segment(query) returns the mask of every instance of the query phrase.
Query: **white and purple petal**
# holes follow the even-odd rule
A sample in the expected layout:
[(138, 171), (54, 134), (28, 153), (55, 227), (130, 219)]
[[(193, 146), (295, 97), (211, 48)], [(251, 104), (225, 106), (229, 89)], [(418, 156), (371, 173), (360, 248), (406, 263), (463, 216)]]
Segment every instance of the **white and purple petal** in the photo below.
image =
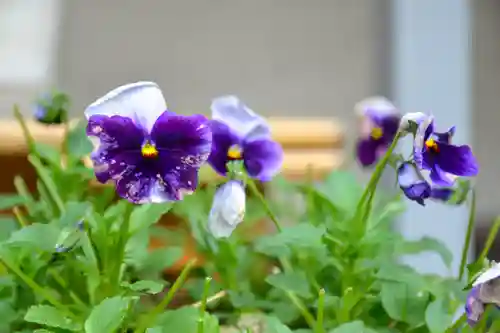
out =
[(149, 133), (157, 119), (167, 108), (165, 100), (161, 91), (156, 83), (152, 82), (136, 82), (118, 87), (97, 100), (86, 108), (85, 113), (87, 120), (96, 115), (113, 116), (120, 116), (132, 119), (133, 122), (147, 133)]
[(246, 202), (246, 196), (243, 184), (239, 181), (231, 180), (219, 187), (214, 196), (212, 206), (209, 215), (207, 228), (212, 235), (217, 238), (229, 237), (235, 228), (243, 221), (245, 212)]
[(404, 162), (399, 166), (397, 171), (398, 183), (403, 192), (408, 199), (415, 201), (421, 205), (425, 205), (425, 200), (431, 196), (432, 189), (430, 185), (417, 170), (415, 166), (408, 162)]
[(245, 105), (238, 97), (231, 95), (217, 97), (212, 101), (211, 108), (213, 120), (221, 122), (228, 126), (236, 136), (249, 140), (253, 140), (270, 137), (270, 127), (266, 120), (261, 116), (257, 114)]
[(280, 172), (283, 162), (283, 151), (281, 145), (274, 141), (269, 139), (261, 139), (248, 142), (246, 140), (243, 145), (243, 150), (244, 154), (243, 156), (245, 168), (250, 177), (263, 181), (270, 181), (274, 176)]
[(394, 105), (391, 101), (384, 97), (380, 96), (374, 96), (365, 99), (357, 103), (354, 108), (355, 112), (358, 116), (365, 117), (372, 119), (379, 119), (387, 117), (395, 116), (399, 116), (399, 111)]
[(433, 116), (428, 116), (425, 118), (421, 119), (420, 123), (418, 123), (418, 127), (414, 137), (414, 142), (413, 146), (414, 154), (414, 160), (419, 168), (424, 169), (424, 158), (423, 153), (425, 150), (425, 143), (428, 138), (433, 131), (434, 126), (433, 123), (434, 119)]
[(478, 323), (484, 313), (485, 307), (484, 303), (479, 299), (480, 286), (477, 287), (473, 287), (469, 292), (467, 296), (465, 307), (465, 312), (467, 317), (467, 321), (471, 327)]

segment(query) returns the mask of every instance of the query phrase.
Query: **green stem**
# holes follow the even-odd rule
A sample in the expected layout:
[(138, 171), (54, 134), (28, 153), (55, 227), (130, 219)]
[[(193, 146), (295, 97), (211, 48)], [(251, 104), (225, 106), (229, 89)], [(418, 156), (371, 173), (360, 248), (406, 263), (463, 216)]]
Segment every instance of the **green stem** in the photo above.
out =
[(6, 260), (0, 257), (0, 263), (2, 264), (21, 279), (24, 283), (30, 287), (33, 291), (37, 293), (58, 309), (69, 317), (76, 318), (76, 317), (71, 311), (67, 309), (65, 305), (64, 305), (55, 298), (47, 291), (28, 276), (22, 272), (20, 268)]
[(309, 312), (307, 308), (304, 304), (294, 293), (290, 291), (286, 291), (286, 293), (288, 297), (301, 313), (310, 328), (313, 329), (316, 327), (314, 316)]
[(254, 180), (248, 177), (247, 182), (247, 183), (251, 190), (254, 195), (258, 198), (267, 214), (274, 224), (279, 233), (280, 232), (282, 231), (282, 227), (278, 220), (276, 216), (271, 209), (268, 204), (261, 192), (258, 189)]
[(196, 259), (191, 259), (186, 265), (172, 286), (168, 291), (165, 297), (139, 324), (134, 332), (137, 333), (143, 333), (150, 325), (154, 324), (157, 316), (162, 312), (163, 312), (173, 298), (176, 293), (181, 287), (187, 278), (190, 272), (194, 267), (196, 263)]
[(35, 146), (35, 141), (29, 130), (27, 125), (19, 109), (19, 105), (14, 105), (14, 116), (19, 123), (21, 127), (24, 136), (27, 143), (28, 147), (30, 153), (36, 153)]
[(34, 155), (29, 155), (28, 160), (35, 168), (37, 172), (40, 179), (45, 186), (50, 196), (56, 205), (59, 211), (60, 215), (64, 214), (65, 210), (64, 204), (57, 190), (57, 188), (48, 172), (46, 170), (42, 163), (38, 157)]
[(462, 314), (460, 318), (453, 323), (453, 325), (448, 328), (445, 333), (455, 333), (466, 321), (466, 313)]
[(204, 333), (205, 319), (205, 315), (207, 300), (210, 289), (210, 285), (212, 278), (208, 276), (205, 280), (203, 293), (201, 301), (201, 303), (199, 311), (198, 328), (197, 332), (200, 333)]
[(119, 288), (121, 280), (121, 274), (123, 262), (124, 262), (126, 247), (129, 237), (130, 221), (134, 206), (133, 204), (127, 202), (125, 211), (124, 218), (120, 227), (116, 248), (118, 259), (117, 257), (113, 267), (113, 274), (110, 283)]
[[(382, 158), (377, 164), (375, 169), (358, 203), (356, 210), (356, 217), (358, 218), (362, 215), (362, 223), (364, 223), (369, 213), (371, 207), (371, 203), (374, 197), (372, 193), (375, 189), (392, 154), (396, 147), (398, 142), (401, 137), (402, 133), (401, 132), (397, 132), (391, 144)], [(363, 207), (365, 207), (365, 202), (368, 199), (367, 205), (369, 207), (363, 213)]]
[(324, 319), (324, 309), (325, 291), (324, 289), (320, 289), (319, 293), (317, 314), (316, 325), (314, 333), (323, 333), (324, 331), (323, 323)]
[(470, 209), (468, 225), (463, 247), (462, 251), (461, 260), (459, 268), (459, 280), (461, 281), (463, 277), (467, 263), (467, 259), (470, 245), (475, 224), (476, 204), (476, 194), (474, 189), (472, 189), (471, 200), (471, 205)]
[(500, 217), (497, 217), (495, 220), (493, 225), (490, 230), (489, 234), (485, 243), (485, 246), (477, 260), (477, 262), (482, 262), (487, 256), (493, 244), (498, 232), (500, 228)]

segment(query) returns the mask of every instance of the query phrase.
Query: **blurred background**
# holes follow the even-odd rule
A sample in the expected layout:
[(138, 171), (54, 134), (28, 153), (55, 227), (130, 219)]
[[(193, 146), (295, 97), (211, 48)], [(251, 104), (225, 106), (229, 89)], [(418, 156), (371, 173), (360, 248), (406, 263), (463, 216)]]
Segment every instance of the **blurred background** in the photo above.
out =
[[(18, 103), (26, 112), (37, 94), (56, 86), (73, 97), (73, 116), (79, 116), (85, 106), (104, 93), (121, 84), (141, 80), (151, 80), (159, 83), (171, 108), (176, 112), (207, 112), (211, 98), (224, 94), (237, 94), (255, 110), (267, 116), (335, 118), (343, 127), (347, 136), (346, 157), (350, 156), (356, 133), (356, 120), (352, 111), (355, 103), (368, 96), (379, 94), (389, 97), (406, 112), (431, 111), (442, 119), (441, 126), (459, 125), (458, 140), (470, 142), (480, 162), (481, 172), (477, 180), (478, 202), (476, 243), (480, 246), (486, 230), (500, 210), (500, 196), (497, 190), (500, 185), (500, 111), (500, 39), (500, 2), (493, 0), (444, 0), (440, 1), (382, 0), (138, 0), (78, 1), (46, 0), (0, 0), (0, 117), (10, 118), (12, 103)], [(402, 223), (402, 231), (408, 234), (436, 233), (441, 238), (455, 238), (447, 241), (456, 253), (461, 244), (467, 212), (462, 210), (451, 213), (451, 209), (431, 205), (426, 214), (418, 207), (411, 206)]]

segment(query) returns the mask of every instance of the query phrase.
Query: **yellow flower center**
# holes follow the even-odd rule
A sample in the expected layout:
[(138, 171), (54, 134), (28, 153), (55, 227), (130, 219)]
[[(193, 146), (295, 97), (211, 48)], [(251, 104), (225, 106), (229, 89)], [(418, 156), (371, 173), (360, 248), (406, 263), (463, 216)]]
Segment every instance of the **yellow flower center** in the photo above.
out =
[(426, 139), (425, 146), (428, 151), (431, 151), (436, 153), (439, 152), (439, 147), (437, 142), (433, 139), (428, 139), (427, 141)]
[(230, 147), (227, 153), (227, 157), (231, 160), (238, 160), (242, 159), (242, 151), (239, 145), (234, 145)]
[(149, 142), (147, 142), (142, 146), (141, 151), (141, 153), (143, 157), (149, 158), (153, 158), (157, 156), (158, 155), (158, 151), (154, 145)]
[(382, 128), (378, 127), (374, 127), (371, 132), (371, 134), (370, 134), (373, 139), (377, 140), (381, 138), (383, 134), (383, 132)]

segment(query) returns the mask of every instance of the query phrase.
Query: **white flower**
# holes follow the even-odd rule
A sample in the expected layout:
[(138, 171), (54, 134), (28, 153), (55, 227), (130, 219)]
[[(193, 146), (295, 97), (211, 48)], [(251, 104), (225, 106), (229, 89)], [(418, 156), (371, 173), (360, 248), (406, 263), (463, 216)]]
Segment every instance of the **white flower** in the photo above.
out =
[(245, 189), (243, 185), (240, 181), (230, 180), (219, 188), (215, 193), (211, 209), (208, 220), (208, 230), (214, 237), (219, 238), (229, 237), (238, 224), (242, 222), (244, 218), (246, 205), (246, 198)]
[(432, 117), (424, 113), (420, 112), (417, 112), (413, 113), (408, 113), (402, 116), (400, 123), (399, 130), (399, 131), (403, 133), (411, 133), (415, 134), (415, 129), (412, 129), (412, 123), (414, 123), (418, 125), (422, 123), (423, 121), (432, 122)]

